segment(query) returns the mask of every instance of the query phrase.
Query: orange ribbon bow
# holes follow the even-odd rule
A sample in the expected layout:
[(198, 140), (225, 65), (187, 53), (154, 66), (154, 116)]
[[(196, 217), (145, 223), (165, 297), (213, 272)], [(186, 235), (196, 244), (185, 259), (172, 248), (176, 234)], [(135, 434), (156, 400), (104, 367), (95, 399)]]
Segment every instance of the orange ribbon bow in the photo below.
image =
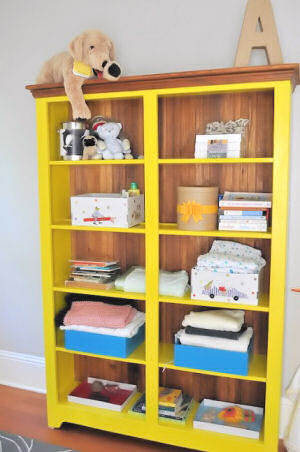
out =
[(202, 205), (193, 201), (189, 201), (181, 203), (177, 207), (177, 212), (181, 214), (182, 214), (182, 218), (181, 218), (184, 223), (187, 223), (191, 217), (192, 217), (195, 222), (197, 223), (201, 220), (203, 219), (203, 214), (213, 214), (217, 213), (218, 208), (217, 205)]

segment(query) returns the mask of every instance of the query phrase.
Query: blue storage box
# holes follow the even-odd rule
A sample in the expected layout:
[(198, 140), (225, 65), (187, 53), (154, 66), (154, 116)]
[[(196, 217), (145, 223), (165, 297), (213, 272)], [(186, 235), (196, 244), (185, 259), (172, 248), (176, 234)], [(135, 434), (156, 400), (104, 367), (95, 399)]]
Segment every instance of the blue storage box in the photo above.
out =
[(252, 350), (252, 339), (250, 343), (247, 352), (241, 352), (222, 350), (197, 346), (183, 345), (179, 343), (178, 338), (177, 341), (174, 345), (174, 365), (177, 366), (201, 370), (224, 373), (247, 376), (248, 374), (249, 361)]
[(112, 356), (122, 358), (126, 358), (144, 341), (145, 335), (145, 324), (139, 328), (137, 335), (131, 338), (128, 338), (87, 332), (70, 330), (65, 330), (65, 348), (71, 350), (84, 352), (108, 356)]

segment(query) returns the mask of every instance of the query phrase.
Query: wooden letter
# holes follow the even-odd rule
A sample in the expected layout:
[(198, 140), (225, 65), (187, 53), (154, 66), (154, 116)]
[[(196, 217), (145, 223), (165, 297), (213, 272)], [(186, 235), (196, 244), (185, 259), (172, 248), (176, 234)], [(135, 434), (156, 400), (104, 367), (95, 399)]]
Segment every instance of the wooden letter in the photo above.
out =
[(283, 59), (276, 27), (272, 8), (270, 0), (248, 0), (241, 34), (235, 60), (235, 66), (247, 66), (249, 63), (250, 56), (252, 49), (260, 48), (265, 50), (267, 58), (269, 64), (281, 64)]

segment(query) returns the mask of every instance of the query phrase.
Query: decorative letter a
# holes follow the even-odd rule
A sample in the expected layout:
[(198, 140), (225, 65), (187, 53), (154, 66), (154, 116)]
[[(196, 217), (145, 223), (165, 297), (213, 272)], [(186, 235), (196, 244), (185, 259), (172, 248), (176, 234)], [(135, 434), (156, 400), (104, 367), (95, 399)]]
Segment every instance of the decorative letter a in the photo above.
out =
[[(249, 63), (250, 56), (252, 49), (261, 48), (265, 50), (267, 58), (269, 64), (281, 64), (283, 59), (278, 36), (275, 23), (272, 7), (270, 0), (248, 0), (241, 34), (235, 60), (235, 66), (247, 66)], [(257, 31), (258, 27), (260, 31)]]

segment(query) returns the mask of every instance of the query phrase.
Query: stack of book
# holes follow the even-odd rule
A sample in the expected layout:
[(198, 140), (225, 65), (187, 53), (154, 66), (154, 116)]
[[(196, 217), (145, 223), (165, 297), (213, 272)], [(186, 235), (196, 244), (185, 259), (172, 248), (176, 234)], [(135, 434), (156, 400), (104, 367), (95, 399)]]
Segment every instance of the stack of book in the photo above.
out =
[(94, 288), (100, 290), (108, 290), (114, 287), (114, 281), (120, 273), (120, 263), (117, 261), (93, 260), (70, 260), (71, 264), (71, 271), (69, 279), (65, 281), (65, 285), (73, 287)]
[(272, 193), (256, 193), (234, 192), (225, 192), (223, 196), (219, 200), (219, 230), (230, 231), (228, 230), (245, 231), (256, 231), (267, 232), (270, 215), (270, 211), (272, 204)]
[[(194, 403), (192, 398), (187, 395), (183, 394), (182, 390), (178, 389), (166, 388), (161, 387), (159, 390), (159, 417), (168, 419), (177, 422), (181, 423), (185, 423), (188, 416)], [(146, 407), (145, 394), (142, 395), (133, 406), (130, 411), (131, 413), (136, 414), (140, 414), (144, 415), (146, 411)]]

